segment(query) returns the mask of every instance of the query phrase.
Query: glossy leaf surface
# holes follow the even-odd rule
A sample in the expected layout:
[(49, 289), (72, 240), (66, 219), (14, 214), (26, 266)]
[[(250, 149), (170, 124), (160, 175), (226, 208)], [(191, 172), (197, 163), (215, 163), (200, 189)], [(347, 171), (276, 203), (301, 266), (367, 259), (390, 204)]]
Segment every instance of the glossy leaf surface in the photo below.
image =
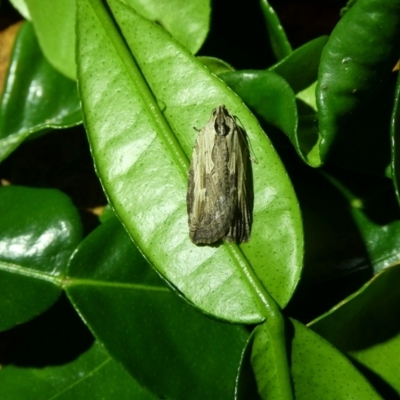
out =
[(234, 70), (234, 68), (223, 60), (214, 57), (202, 56), (198, 56), (197, 59), (201, 61), (210, 71), (217, 75), (221, 74), (225, 72), (229, 72)]
[(392, 70), (398, 58), (398, 43), (400, 35), (400, 0), (359, 0), (343, 17), (334, 30), (322, 54), (317, 91), (317, 102), (319, 113), (319, 125), (322, 138), (320, 145), (321, 160), (325, 160), (330, 155), (335, 162), (350, 168), (382, 174), (389, 161), (389, 129), (390, 113), (394, 86)]
[(371, 220), (362, 210), (355, 207), (352, 211), (355, 220), (358, 225), (365, 242), (368, 253), (369, 253), (370, 261), (376, 273), (396, 262), (400, 261), (400, 253), (399, 249), (400, 243), (400, 220), (395, 220), (385, 224), (378, 224)]
[(291, 138), (295, 136), (297, 125), (297, 112), (294, 94), (287, 82), (277, 74), (267, 71), (243, 70), (222, 73), (220, 76), (246, 103), (251, 108), (267, 122), (272, 125), (282, 130), (285, 134)]
[(397, 334), (381, 343), (378, 343), (368, 348), (357, 351), (350, 351), (349, 355), (352, 360), (365, 374), (372, 382), (384, 399), (397, 398), (400, 394), (399, 369), (397, 360), (400, 358), (400, 335)]
[(124, 2), (133, 8), (140, 14), (150, 20), (156, 22), (167, 30), (181, 44), (194, 54), (200, 49), (206, 38), (209, 28), (209, 20), (211, 11), (210, 6), (210, 0), (193, 0), (189, 1), (179, 0), (170, 0), (165, 2), (161, 2), (157, 0), (125, 0)]
[(75, 0), (25, 0), (42, 50), (46, 58), (55, 69), (72, 80), (76, 80), (75, 47)]
[[(235, 71), (222, 73), (220, 76), (246, 103), (255, 113), (263, 118), (268, 123), (276, 127), (285, 133), (289, 138), (297, 152), (304, 162), (313, 166), (320, 166), (320, 161), (316, 144), (319, 139), (318, 135), (315, 131), (315, 112), (307, 107), (299, 107), (298, 102), (292, 89), (286, 81), (276, 73), (266, 70), (259, 71), (253, 70), (248, 71)], [(305, 114), (305, 108), (312, 116), (299, 115), (299, 111)]]
[[(297, 321), (291, 319), (293, 334), (291, 341), (291, 367), (295, 398), (300, 400), (317, 399), (335, 400), (342, 399), (381, 399), (368, 382), (347, 359), (328, 342)], [(263, 324), (256, 328), (252, 356), (252, 361), (258, 385), (258, 389), (262, 399), (280, 399), (280, 393), (277, 389), (274, 365), (270, 362), (274, 344), (270, 339), (268, 332)]]
[[(250, 107), (267, 122), (280, 129), (288, 136), (297, 152), (304, 162), (314, 167), (319, 167), (322, 163), (319, 153), (319, 146), (320, 136), (318, 132), (316, 108), (311, 106), (315, 103), (315, 83), (317, 79), (317, 73), (322, 50), (328, 39), (324, 36), (306, 43), (279, 62), (265, 71), (239, 71), (222, 73), (220, 77), (237, 93), (241, 96)], [(295, 99), (294, 93), (298, 94)], [(278, 75), (284, 79), (276, 77)]]
[(45, 59), (38, 45), (31, 23), (26, 22), (20, 29), (16, 40), (7, 78), (0, 104), (0, 160), (4, 159), (26, 139), (33, 134), (49, 129), (65, 128), (73, 126), (82, 122), (79, 100), (76, 84), (59, 73)]
[(296, 101), (298, 118), (296, 130), (289, 136), (297, 152), (306, 163), (313, 167), (320, 167), (323, 162), (320, 155), (319, 144), (321, 138), (318, 127), (318, 118), (315, 103), (315, 85), (317, 80), (320, 61), (321, 53), (328, 39), (325, 35), (307, 43), (296, 49), (288, 56), (268, 69), (273, 71), (285, 79), (296, 94)]
[(270, 43), (276, 58), (279, 60), (287, 56), (292, 52), (292, 48), (284, 30), (275, 11), (270, 5), (267, 0), (261, 0), (260, 5), (263, 12), (264, 16), (267, 26), (269, 37)]
[(308, 42), (295, 50), (289, 55), (268, 69), (268, 70), (276, 73), (284, 78), (292, 88), (295, 93), (305, 89), (317, 80), (319, 64), (322, 51), (328, 40), (328, 36), (322, 36)]
[[(288, 301), (297, 283), (301, 268), (302, 240), (300, 217), (297, 202), (286, 174), (275, 152), (254, 118), (235, 95), (218, 79), (159, 27), (142, 18), (131, 9), (119, 1), (109, 1), (110, 6), (140, 69), (139, 73), (130, 53), (125, 47), (106, 12), (99, 2), (81, 0), (78, 9), (78, 27), (79, 33), (78, 56), (80, 88), (90, 142), (98, 173), (112, 206), (134, 240), (152, 264), (180, 290), (189, 300), (206, 312), (231, 321), (254, 322), (262, 319), (257, 288), (248, 282), (253, 272), (281, 306)], [(228, 245), (196, 247), (188, 238), (187, 216), (185, 203), (188, 165), (196, 134), (192, 127), (201, 127), (208, 121), (211, 110), (221, 103), (225, 104), (245, 128), (258, 162), (252, 166), (255, 198), (253, 231), (251, 241), (240, 246)]]
[(0, 244), (0, 271), (1, 279), (0, 302), (1, 306), (0, 319), (0, 329), (4, 330), (26, 321), (41, 313), (52, 305), (57, 299), (61, 292), (61, 282), (66, 270), (67, 261), (81, 238), (82, 230), (79, 215), (67, 196), (56, 190), (35, 189), (13, 186), (0, 188)]
[(357, 225), (364, 242), (369, 258), (370, 263), (376, 273), (389, 266), (400, 261), (400, 215), (389, 216), (385, 215), (384, 209), (379, 212), (375, 209), (374, 205), (379, 204), (385, 204), (387, 209), (390, 210), (390, 204), (388, 200), (388, 185), (391, 190), (390, 185), (380, 184), (373, 186), (371, 182), (369, 191), (357, 195), (354, 188), (349, 188), (343, 183), (331, 176), (327, 176), (330, 181), (337, 187), (347, 201), (351, 210), (352, 217)]
[[(42, 50), (49, 61), (56, 69), (71, 79), (76, 79), (75, 52), (75, 0), (26, 0)], [(125, 2), (134, 8), (143, 16), (158, 23), (171, 33), (175, 38), (193, 53), (197, 52), (203, 43), (209, 30), (210, 7), (209, 0), (195, 0), (188, 2), (177, 0), (167, 2), (135, 0), (126, 0)]]
[(149, 266), (134, 245), (120, 223), (115, 217), (111, 217), (86, 238), (73, 257), (69, 270), (69, 279), (66, 289), (68, 295), (82, 317), (97, 338), (102, 342), (113, 357), (122, 363), (135, 379), (157, 395), (165, 398), (186, 399), (190, 393), (190, 399), (204, 399), (209, 398), (228, 399), (232, 398), (235, 385), (235, 379), (241, 353), (248, 336), (244, 328), (220, 323), (203, 316), (174, 295)]
[(92, 348), (75, 360), (62, 366), (51, 366), (43, 368), (21, 368), (11, 365), (3, 367), (0, 373), (1, 396), (3, 400), (27, 399), (47, 399), (56, 398), (62, 400), (97, 399), (109, 400), (120, 399), (156, 400), (154, 396), (143, 388), (124, 370), (122, 366), (111, 358), (100, 344), (95, 343)]
[(343, 301), (330, 311), (312, 323), (310, 327), (332, 343), (340, 350), (348, 353), (368, 369), (393, 388), (400, 395), (400, 381), (398, 371), (398, 356), (400, 352), (400, 325), (398, 319), (400, 299), (398, 288), (400, 281), (400, 266), (396, 265), (381, 272), (358, 291)]
[[(400, 327), (398, 320), (394, 317), (399, 311), (399, 299), (400, 295), (396, 288), (400, 279), (400, 267), (397, 265), (384, 270), (373, 278), (358, 291), (346, 299), (340, 304), (327, 313), (310, 324), (313, 330), (317, 332), (343, 351), (361, 350), (388, 339), (394, 334), (398, 334)], [(343, 330), (346, 330), (347, 334), (342, 336)]]
[(400, 77), (398, 77), (395, 95), (395, 100), (391, 122), (391, 139), (392, 143), (391, 150), (391, 173), (392, 177), (397, 200), (400, 206), (400, 103)]

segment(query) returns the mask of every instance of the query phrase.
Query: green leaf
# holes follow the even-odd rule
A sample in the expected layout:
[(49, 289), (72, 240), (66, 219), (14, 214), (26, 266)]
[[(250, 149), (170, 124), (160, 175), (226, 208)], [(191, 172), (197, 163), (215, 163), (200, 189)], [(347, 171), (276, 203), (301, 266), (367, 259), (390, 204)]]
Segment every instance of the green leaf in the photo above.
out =
[[(318, 148), (316, 145), (319, 139), (315, 131), (315, 112), (311, 112), (311, 116), (307, 117), (303, 114), (300, 120), (302, 126), (298, 128), (298, 105), (293, 90), (283, 78), (273, 72), (267, 71), (244, 70), (242, 71), (226, 72), (221, 74), (220, 78), (224, 80), (246, 103), (255, 113), (263, 118), (268, 123), (284, 132), (289, 138), (297, 152), (304, 162), (315, 167), (320, 165), (320, 160), (318, 156)], [(305, 106), (299, 108), (305, 115)]]
[(391, 150), (391, 173), (393, 181), (395, 191), (398, 203), (400, 204), (400, 156), (399, 158), (400, 150), (399, 148), (400, 144), (400, 109), (399, 105), (400, 97), (400, 77), (398, 77), (395, 95), (395, 101), (391, 121), (391, 139), (392, 143)]
[(204, 65), (206, 65), (209, 70), (215, 74), (218, 75), (225, 72), (232, 71), (235, 69), (229, 64), (224, 61), (214, 57), (202, 56), (198, 56), (197, 59), (201, 61)]
[(251, 353), (253, 341), (253, 335), (249, 336), (249, 337), (242, 355), (239, 371), (236, 383), (237, 385), (235, 391), (235, 400), (245, 400), (249, 399), (256, 400), (262, 400), (258, 392), (257, 383), (254, 375), (253, 368), (251, 364)]
[(108, 203), (104, 208), (103, 211), (99, 217), (100, 222), (104, 222), (110, 218), (115, 217), (115, 214), (113, 210)]
[(286, 57), (268, 69), (268, 70), (276, 73), (284, 78), (292, 88), (295, 93), (297, 93), (305, 89), (317, 81), (318, 74), (318, 68), (320, 64), (321, 53), (328, 40), (328, 36), (322, 36), (308, 42), (295, 50)]
[(38, 45), (31, 23), (26, 22), (21, 27), (16, 40), (10, 66), (0, 104), (0, 160), (4, 159), (22, 143), (29, 136), (51, 129), (70, 127), (81, 123), (82, 119), (76, 83), (69, 80), (56, 71), (46, 60), (43, 56)]
[[(371, 276), (371, 267), (363, 239), (351, 213), (352, 207), (340, 191), (326, 179), (321, 170), (312, 169), (290, 154), (290, 162), (285, 162), (297, 194), (302, 211), (305, 242), (305, 257), (302, 278), (289, 305), (285, 310), (286, 314), (308, 322), (327, 310), (343, 298), (357, 289)], [(354, 180), (358, 183), (362, 178), (357, 175)], [(365, 177), (366, 184), (371, 183), (370, 177)], [(390, 182), (386, 179), (386, 189), (390, 188)], [(379, 188), (374, 186), (372, 190), (379, 193)]]
[[(100, 2), (80, 0), (78, 4), (78, 60), (79, 82), (89, 140), (99, 176), (112, 206), (135, 242), (150, 262), (191, 302), (206, 312), (231, 321), (251, 323), (261, 321), (260, 281), (282, 307), (292, 295), (300, 275), (302, 255), (302, 232), (298, 205), (293, 190), (281, 163), (271, 145), (256, 121), (237, 96), (158, 26), (142, 18), (126, 5), (117, 1), (109, 1), (110, 6), (140, 69), (140, 72)], [(188, 162), (195, 140), (193, 126), (200, 127), (206, 123), (212, 109), (223, 102), (244, 126), (258, 163), (253, 165), (254, 191), (255, 195), (253, 231), (250, 242), (239, 246), (227, 244), (219, 246), (195, 246), (189, 241), (185, 200), (186, 196)], [(258, 280), (254, 278), (253, 271), (257, 274)]]
[(62, 366), (51, 366), (43, 368), (21, 368), (11, 365), (3, 366), (0, 374), (1, 396), (3, 400), (27, 399), (58, 399), (62, 400), (97, 399), (110, 400), (119, 399), (152, 400), (157, 398), (139, 385), (120, 365), (111, 358), (100, 344), (95, 343), (92, 348), (75, 360)]
[(340, 13), (341, 17), (352, 8), (357, 1), (358, 0), (348, 0), (345, 6), (346, 7), (341, 8)]
[(389, 129), (393, 95), (393, 77), (392, 70), (398, 58), (398, 43), (400, 35), (400, 0), (358, 0), (352, 8), (344, 15), (335, 28), (322, 54), (317, 89), (317, 104), (319, 112), (319, 125), (322, 138), (320, 145), (321, 160), (326, 160), (328, 156), (335, 162), (343, 166), (365, 172), (383, 174), (389, 162)]
[[(239, 71), (222, 73), (220, 77), (237, 93), (243, 98), (247, 105), (259, 115), (268, 123), (282, 130), (289, 138), (297, 152), (303, 161), (313, 167), (319, 167), (322, 163), (319, 153), (319, 143), (321, 138), (318, 132), (315, 102), (315, 84), (320, 56), (323, 48), (328, 38), (324, 36), (311, 41), (297, 49), (284, 59), (265, 71)], [(298, 93), (295, 99), (294, 93)]]
[(357, 351), (350, 351), (349, 354), (354, 364), (358, 366), (359, 369), (363, 371), (382, 396), (384, 399), (397, 398), (400, 394), (400, 385), (398, 371), (398, 362), (400, 351), (400, 335), (397, 334), (381, 343), (378, 343), (371, 347)]
[[(322, 399), (326, 400), (355, 399), (381, 399), (367, 381), (348, 360), (329, 343), (297, 321), (291, 319), (293, 334), (291, 341), (291, 367), (294, 390), (296, 400)], [(254, 344), (252, 354), (252, 361), (258, 385), (258, 389), (262, 399), (281, 399), (280, 394), (276, 386), (275, 366), (271, 361), (271, 356), (274, 351), (274, 344), (264, 323), (257, 327), (254, 333)]]
[(285, 80), (275, 73), (264, 70), (263, 71), (249, 70), (226, 72), (219, 75), (246, 103), (252, 109), (268, 123), (282, 130), (291, 140), (295, 140), (296, 136), (297, 122), (297, 112), (294, 94), (292, 90)]
[(293, 91), (285, 80), (275, 73), (264, 70), (262, 71), (250, 70), (237, 71), (227, 72), (220, 74), (220, 78), (224, 80), (246, 103), (256, 114), (262, 117), (264, 121), (279, 129), (287, 135), (296, 149), (299, 149), (299, 155), (303, 157), (297, 134), (297, 122), (298, 118), (295, 97)]
[(292, 48), (289, 42), (285, 32), (274, 9), (270, 6), (267, 0), (261, 0), (260, 3), (268, 29), (270, 43), (276, 58), (276, 59), (280, 60), (287, 56), (292, 52)]
[[(399, 312), (400, 294), (397, 289), (400, 281), (400, 266), (396, 265), (382, 271), (368, 282), (359, 290), (342, 301), (330, 311), (310, 323), (311, 328), (344, 352), (362, 350), (389, 339), (399, 333), (400, 326), (396, 316)], [(344, 330), (347, 335), (342, 335)]]
[(65, 288), (70, 299), (95, 336), (102, 342), (113, 357), (123, 364), (135, 379), (162, 398), (187, 399), (190, 392), (190, 399), (231, 399), (234, 392), (235, 380), (241, 353), (248, 336), (246, 330), (241, 327), (233, 326), (214, 321), (198, 313), (175, 296), (148, 265), (134, 245), (118, 220), (114, 217), (107, 220), (82, 242), (70, 263), (68, 284)]
[(75, 49), (75, 0), (25, 0), (42, 50), (46, 58), (54, 68), (72, 80), (76, 80)]
[(312, 322), (310, 327), (332, 343), (343, 352), (347, 352), (356, 360), (394, 389), (398, 396), (400, 393), (400, 381), (398, 373), (398, 359), (396, 355), (400, 354), (400, 326), (398, 321), (400, 294), (398, 289), (400, 282), (400, 266), (396, 265), (383, 271), (367, 283), (361, 289), (344, 300), (329, 312)]
[(315, 100), (315, 85), (320, 61), (321, 53), (328, 39), (325, 35), (309, 42), (295, 50), (288, 56), (273, 66), (268, 69), (278, 74), (286, 80), (297, 95), (298, 128), (289, 136), (297, 152), (306, 163), (313, 167), (320, 167), (323, 161), (320, 156), (319, 148), (321, 137), (318, 130)]
[[(59, 71), (71, 79), (76, 79), (75, 52), (75, 0), (26, 0), (42, 50), (49, 62)], [(135, 8), (139, 13), (165, 27), (177, 40), (194, 53), (198, 51), (205, 39), (209, 29), (210, 7), (209, 0), (194, 0), (187, 2), (176, 0), (167, 2), (135, 0), (126, 0), (125, 2)]]
[(319, 148), (321, 137), (318, 131), (315, 101), (315, 85), (322, 51), (328, 39), (328, 36), (322, 36), (309, 42), (295, 50), (287, 57), (268, 69), (283, 77), (289, 84), (297, 95), (298, 128), (289, 136), (297, 152), (306, 163), (313, 167), (319, 167), (323, 164), (319, 152)]
[(362, 209), (357, 206), (357, 200), (354, 201), (355, 206), (352, 212), (354, 218), (359, 228), (364, 240), (374, 272), (376, 273), (400, 260), (400, 220), (396, 220), (392, 222), (384, 224), (379, 224), (372, 221)]
[(140, 14), (150, 20), (156, 22), (170, 32), (175, 39), (194, 54), (198, 51), (203, 44), (209, 31), (209, 22), (211, 10), (210, 7), (210, 0), (193, 0), (189, 1), (181, 0), (170, 0), (166, 1), (150, 0), (124, 0), (125, 3), (133, 8)]
[(68, 259), (81, 239), (82, 231), (79, 215), (67, 196), (56, 190), (42, 189), (33, 189), (14, 186), (0, 187), (0, 208), (2, 212), (0, 216), (0, 302), (1, 306), (0, 321), (0, 330), (4, 330), (31, 319), (51, 306), (57, 299), (61, 292), (61, 284), (66, 268)]
[(316, 115), (317, 108), (316, 103), (315, 93), (317, 82), (313, 82), (310, 86), (296, 94), (296, 98), (300, 100), (308, 106), (312, 108), (310, 109), (313, 110), (315, 115)]
[(28, 8), (25, 0), (10, 0), (10, 2), (18, 11), (25, 19), (29, 20), (31, 19), (30, 17)]
[(391, 216), (388, 222), (388, 216), (380, 215), (385, 209), (377, 211), (376, 205), (385, 204), (387, 209), (389, 209), (387, 185), (381, 184), (374, 187), (370, 181), (368, 192), (361, 195), (355, 194), (346, 184), (331, 176), (326, 175), (329, 180), (339, 189), (347, 200), (354, 220), (357, 225), (364, 242), (369, 258), (371, 264), (375, 273), (376, 273), (400, 260), (400, 221), (397, 214), (395, 219)]

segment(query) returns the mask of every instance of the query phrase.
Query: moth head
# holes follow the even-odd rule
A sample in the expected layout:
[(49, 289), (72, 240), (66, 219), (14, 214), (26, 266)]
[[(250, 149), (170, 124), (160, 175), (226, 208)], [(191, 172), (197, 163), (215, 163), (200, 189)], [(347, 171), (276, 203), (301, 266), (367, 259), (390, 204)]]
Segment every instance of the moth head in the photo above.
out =
[(217, 134), (221, 136), (225, 136), (229, 134), (231, 130), (231, 127), (228, 120), (232, 119), (228, 111), (224, 105), (220, 105), (215, 109), (213, 110), (214, 122), (214, 127)]

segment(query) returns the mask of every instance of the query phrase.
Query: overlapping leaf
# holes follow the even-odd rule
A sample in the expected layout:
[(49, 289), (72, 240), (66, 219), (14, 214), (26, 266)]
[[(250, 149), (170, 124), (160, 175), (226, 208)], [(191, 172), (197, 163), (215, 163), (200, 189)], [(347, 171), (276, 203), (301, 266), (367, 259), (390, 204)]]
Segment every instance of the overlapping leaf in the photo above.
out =
[(400, 77), (398, 77), (396, 90), (395, 95), (395, 100), (391, 122), (391, 140), (392, 144), (391, 149), (391, 173), (393, 181), (395, 191), (398, 202), (400, 206), (400, 148), (400, 104), (399, 106), (400, 98)]
[(321, 160), (326, 160), (328, 156), (338, 164), (360, 171), (383, 174), (386, 167), (389, 163), (389, 129), (394, 87), (394, 77), (392, 71), (398, 58), (398, 42), (400, 35), (400, 0), (359, 0), (343, 17), (334, 30), (322, 54), (317, 90), (317, 102), (319, 114), (319, 126), (322, 138), (320, 145)]
[[(291, 369), (294, 388), (295, 398), (300, 400), (317, 399), (335, 400), (352, 398), (357, 399), (382, 399), (369, 383), (346, 358), (329, 343), (296, 320), (291, 320)], [(282, 399), (279, 389), (276, 384), (275, 365), (271, 363), (271, 356), (274, 351), (274, 343), (263, 323), (257, 327), (254, 333), (254, 344), (252, 352), (252, 361), (260, 394), (263, 399)]]
[(54, 69), (44, 57), (38, 45), (31, 23), (26, 22), (20, 29), (16, 41), (0, 105), (0, 160), (4, 159), (26, 139), (33, 135), (52, 129), (71, 127), (82, 122), (79, 100), (76, 83), (66, 78)]
[(176, 297), (166, 286), (146, 262), (127, 234), (116, 217), (111, 217), (83, 241), (74, 255), (68, 273), (69, 277), (66, 289), (68, 295), (74, 305), (95, 336), (102, 342), (113, 357), (122, 363), (132, 376), (139, 382), (161, 398), (187, 399), (189, 392), (191, 399), (205, 399), (210, 398), (231, 399), (234, 392), (236, 375), (241, 353), (248, 336), (245, 328), (217, 322), (200, 314)]
[(268, 35), (275, 57), (279, 60), (287, 56), (292, 52), (292, 48), (290, 43), (276, 13), (270, 5), (267, 0), (263, 0), (259, 3), (263, 12), (267, 27), (269, 35)]
[[(398, 212), (394, 213), (388, 213), (394, 215), (385, 215), (386, 210), (391, 210), (388, 194), (388, 182), (384, 182), (373, 186), (372, 182), (369, 184), (370, 188), (364, 195), (358, 196), (348, 187), (343, 183), (331, 176), (327, 176), (330, 181), (338, 188), (351, 207), (351, 213), (362, 237), (369, 257), (369, 261), (375, 273), (379, 272), (383, 269), (391, 265), (400, 261), (400, 221)], [(377, 204), (385, 204), (385, 207), (380, 210), (373, 206)]]
[(295, 50), (289, 55), (272, 66), (268, 70), (276, 73), (284, 78), (289, 84), (296, 94), (305, 89), (315, 82), (317, 79), (318, 70), (322, 51), (328, 40), (328, 36), (322, 36), (308, 42)]
[(101, 344), (95, 343), (92, 348), (75, 360), (62, 366), (51, 366), (44, 368), (21, 368), (11, 365), (3, 367), (0, 374), (1, 396), (3, 400), (56, 398), (62, 400), (68, 400), (90, 398), (88, 399), (100, 398), (106, 400), (122, 399), (155, 400), (155, 396), (142, 387), (124, 370), (122, 366), (111, 358)]
[[(33, 23), (40, 43), (41, 48), (47, 59), (54, 68), (69, 78), (75, 80), (76, 76), (75, 49), (75, 16), (76, 0), (25, 0)], [(181, 43), (192, 52), (196, 53), (204, 42), (209, 29), (210, 4), (208, 0), (193, 0), (189, 2), (183, 2), (179, 0), (165, 2), (136, 0), (126, 0), (124, 1), (143, 15), (161, 25), (167, 30)]]
[[(79, 82), (88, 133), (98, 173), (112, 205), (134, 240), (152, 264), (165, 276), (192, 302), (207, 312), (232, 321), (253, 322), (262, 320), (256, 285), (247, 283), (249, 279), (254, 282), (253, 269), (261, 282), (281, 305), (286, 304), (298, 281), (301, 266), (302, 250), (301, 226), (297, 202), (285, 172), (276, 154), (254, 118), (232, 92), (159, 27), (142, 18), (129, 7), (118, 1), (109, 1), (110, 6), (132, 52), (128, 51), (106, 12), (98, 1), (81, 0), (78, 4), (78, 50)], [(198, 247), (189, 242), (185, 199), (186, 193), (188, 162), (196, 136), (192, 126), (200, 127), (206, 123), (212, 109), (223, 102), (244, 126), (259, 164), (253, 164), (255, 198), (253, 231), (250, 242), (239, 247), (232, 245), (209, 247)], [(132, 53), (140, 68), (140, 73), (133, 60)]]
[(124, 2), (133, 8), (139, 13), (150, 20), (156, 22), (165, 28), (181, 44), (194, 54), (198, 51), (204, 42), (208, 33), (210, 15), (211, 11), (210, 6), (210, 0), (191, 0), (190, 2), (178, 0), (170, 0), (165, 2), (161, 2), (157, 0), (124, 0)]
[(25, 0), (43, 53), (50, 64), (58, 71), (72, 80), (76, 80), (75, 49), (75, 0)]
[[(387, 390), (384, 383), (391, 386), (398, 396), (400, 392), (400, 385), (398, 377), (398, 359), (395, 355), (400, 353), (400, 326), (397, 317), (400, 303), (398, 287), (400, 282), (400, 267), (396, 265), (381, 272), (357, 292), (346, 299), (333, 309), (310, 324), (310, 327), (332, 343), (340, 350), (348, 353), (368, 369), (365, 370), (372, 372), (380, 378), (374, 382), (383, 390)], [(382, 378), (383, 382), (379, 382)]]
[(34, 189), (10, 186), (0, 188), (0, 258), (0, 272), (1, 280), (0, 301), (2, 305), (0, 315), (0, 329), (4, 330), (26, 321), (41, 313), (52, 305), (57, 299), (61, 292), (61, 282), (66, 270), (68, 259), (79, 242), (82, 234), (81, 224), (78, 213), (68, 198), (63, 194), (55, 190)]
[[(319, 154), (319, 145), (320, 137), (318, 133), (316, 109), (309, 106), (308, 103), (315, 103), (315, 85), (320, 56), (328, 37), (321, 37), (306, 44), (297, 49), (278, 63), (266, 70), (256, 71), (258, 70), (226, 72), (221, 73), (220, 77), (237, 93), (241, 96), (248, 106), (268, 123), (278, 128), (288, 136), (297, 152), (304, 162), (314, 167), (319, 167), (322, 163)], [(301, 100), (311, 96), (311, 101), (305, 102)], [(308, 90), (307, 95), (303, 91)]]

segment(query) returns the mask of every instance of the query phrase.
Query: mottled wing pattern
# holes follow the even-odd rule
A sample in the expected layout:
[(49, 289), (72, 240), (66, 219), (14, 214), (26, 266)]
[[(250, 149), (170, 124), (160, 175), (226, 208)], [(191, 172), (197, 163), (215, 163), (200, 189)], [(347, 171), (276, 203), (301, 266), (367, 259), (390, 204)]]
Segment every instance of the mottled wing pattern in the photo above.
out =
[(202, 243), (207, 244), (213, 243), (225, 236), (231, 224), (234, 199), (231, 194), (231, 188), (228, 181), (229, 177), (228, 164), (228, 149), (225, 139), (215, 134), (215, 130), (212, 130), (208, 123), (199, 134), (194, 151), (189, 176), (189, 197), (191, 201), (188, 201), (189, 209), (189, 215), (190, 237), (193, 242), (198, 244)]
[(190, 238), (196, 244), (211, 244), (222, 238), (240, 243), (249, 239), (251, 220), (251, 205), (247, 203), (246, 180), (246, 172), (249, 156), (244, 134), (223, 105), (213, 111), (213, 116), (199, 134), (194, 149), (189, 175), (189, 184), (187, 198), (189, 220)]
[(230, 177), (231, 184), (237, 188), (236, 195), (235, 207), (232, 218), (232, 222), (226, 236), (226, 241), (233, 241), (238, 243), (249, 241), (252, 221), (253, 192), (252, 187), (251, 171), (249, 167), (250, 157), (248, 149), (248, 145), (245, 138), (245, 134), (238, 125), (235, 125), (236, 130), (232, 137), (231, 150), (229, 151), (230, 157), (229, 163)]

